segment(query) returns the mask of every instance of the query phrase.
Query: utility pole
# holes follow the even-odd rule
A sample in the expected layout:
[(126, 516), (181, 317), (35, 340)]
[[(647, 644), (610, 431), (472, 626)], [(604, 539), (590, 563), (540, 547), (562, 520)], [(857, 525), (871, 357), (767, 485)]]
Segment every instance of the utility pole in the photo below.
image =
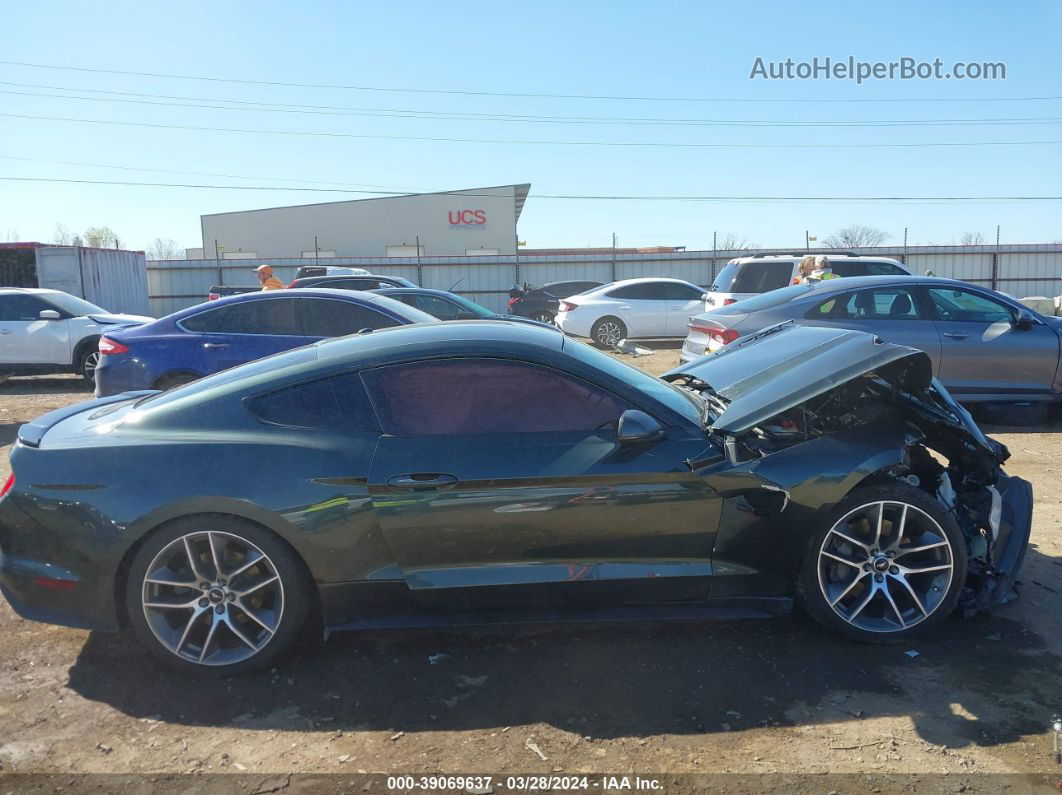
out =
[(810, 252), (810, 237), (809, 230), (805, 230), (805, 242), (806, 252)]
[(421, 249), (419, 239), (419, 235), (417, 235), (415, 239), (416, 243), (417, 271), (417, 279), (418, 285), (423, 286), (423, 277), (421, 261)]
[(617, 240), (617, 236), (614, 231), (612, 234), (612, 247), (611, 270), (611, 280), (616, 282), (616, 258)]
[(997, 225), (996, 242), (992, 258), (992, 279), (991, 286), (993, 290), (998, 290), (999, 274), (999, 257), (1000, 235), (1000, 225)]
[(318, 236), (315, 233), (314, 240), (315, 266), (319, 264)]
[(714, 283), (714, 278), (716, 274), (716, 264), (717, 242), (717, 231), (713, 231), (713, 245), (711, 263), (710, 284)]
[(520, 246), (519, 235), (517, 231), (515, 234), (515, 258), (514, 262), (515, 278), (515, 284), (519, 289), (520, 283), (520, 275), (519, 252)]
[(215, 257), (218, 280), (218, 285), (224, 285), (224, 281), (222, 269), (220, 263), (220, 247), (217, 239), (214, 240), (215, 248)]
[(906, 264), (907, 253), (908, 247), (908, 229), (906, 226), (904, 229), (904, 251), (902, 259), (902, 263)]

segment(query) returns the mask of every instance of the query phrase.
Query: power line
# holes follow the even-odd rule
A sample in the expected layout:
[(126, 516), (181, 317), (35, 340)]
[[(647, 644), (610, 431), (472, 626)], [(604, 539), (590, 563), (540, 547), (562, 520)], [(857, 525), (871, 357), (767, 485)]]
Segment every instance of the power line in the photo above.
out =
[[(1052, 196), (884, 196), (752, 196), (718, 195), (683, 196), (542, 194), (530, 194), (536, 199), (571, 200), (649, 201), (693, 201), (714, 202), (718, 201), (751, 202), (893, 202), (1018, 202), (1062, 201), (1062, 195)], [(162, 187), (252, 191), (256, 190), (341, 193), (386, 196), (409, 195), (398, 191), (374, 191), (333, 188), (315, 188), (288, 186), (260, 186), (118, 181), (59, 178), (0, 176), (0, 180), (11, 181), (149, 187)], [(497, 196), (498, 194), (477, 194), (471, 191), (441, 191), (458, 196)]]
[(375, 92), (497, 97), (662, 102), (702, 102), (765, 103), (833, 103), (978, 102), (1059, 101), (1062, 96), (1020, 97), (938, 98), (840, 98), (818, 99), (774, 98), (747, 98), (643, 96), (477, 91), (445, 89), (405, 88), (323, 83), (310, 83), (149, 72), (82, 67), (4, 60), (0, 60), (0, 65), (75, 72), (251, 85), (298, 88), (311, 88)]
[(0, 113), (0, 117), (117, 126), (125, 126), (193, 131), (228, 132), (248, 134), (322, 137), (367, 140), (395, 140), (458, 143), (590, 147), (704, 148), (769, 149), (848, 149), (1001, 146), (1054, 145), (1062, 142), (1053, 140), (1041, 141), (936, 142), (907, 143), (821, 144), (761, 144), (737, 143), (669, 142), (592, 141), (494, 139), (424, 136), (365, 134), (334, 132), (215, 127), (61, 117), (6, 113)]
[(104, 97), (19, 91), (0, 89), (0, 94), (31, 97), (172, 107), (236, 111), (336, 116), (379, 117), (386, 118), (517, 123), (641, 126), (716, 127), (720, 126), (779, 127), (784, 128), (934, 126), (966, 126), (1062, 123), (1062, 117), (1031, 117), (952, 119), (883, 119), (861, 120), (783, 121), (756, 119), (675, 119), (636, 117), (591, 117), (443, 112), (409, 109), (368, 108), (257, 102), (240, 100), (75, 88), (0, 81), (0, 85), (109, 95)]

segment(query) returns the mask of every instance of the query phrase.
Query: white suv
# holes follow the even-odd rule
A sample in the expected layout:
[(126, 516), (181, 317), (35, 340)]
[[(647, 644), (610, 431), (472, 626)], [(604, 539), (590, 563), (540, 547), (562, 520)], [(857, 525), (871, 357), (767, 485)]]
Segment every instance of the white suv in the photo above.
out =
[(0, 288), (0, 381), (5, 376), (16, 375), (73, 372), (92, 382), (99, 356), (98, 341), (104, 330), (120, 325), (131, 325), (149, 322), (154, 318), (135, 315), (113, 314), (83, 299), (57, 290), (29, 288)]
[[(804, 255), (758, 254), (754, 256), (731, 259), (717, 275), (713, 282), (706, 301), (706, 311), (710, 311), (765, 292), (791, 285), (799, 276), (797, 268)], [(910, 271), (898, 261), (890, 258), (859, 256), (843, 252), (836, 254), (826, 254), (834, 274), (842, 277), (884, 275), (911, 275)]]
[(699, 314), (705, 308), (705, 294), (703, 288), (682, 280), (667, 278), (637, 278), (610, 283), (561, 300), (555, 322), (566, 334), (590, 338), (601, 347), (612, 347), (624, 338), (684, 337), (688, 332), (688, 322), (691, 314)]

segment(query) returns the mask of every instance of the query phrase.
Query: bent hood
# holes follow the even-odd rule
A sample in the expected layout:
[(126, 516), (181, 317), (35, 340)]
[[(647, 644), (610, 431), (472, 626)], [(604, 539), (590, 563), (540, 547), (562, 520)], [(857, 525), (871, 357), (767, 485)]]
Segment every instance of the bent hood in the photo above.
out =
[(660, 376), (667, 381), (696, 379), (726, 403), (726, 408), (711, 426), (713, 430), (740, 433), (847, 382), (873, 371), (890, 383), (909, 392), (921, 392), (933, 382), (933, 365), (927, 354), (917, 349), (886, 343), (868, 332), (787, 324), (773, 327), (728, 346), (721, 351), (674, 369)]

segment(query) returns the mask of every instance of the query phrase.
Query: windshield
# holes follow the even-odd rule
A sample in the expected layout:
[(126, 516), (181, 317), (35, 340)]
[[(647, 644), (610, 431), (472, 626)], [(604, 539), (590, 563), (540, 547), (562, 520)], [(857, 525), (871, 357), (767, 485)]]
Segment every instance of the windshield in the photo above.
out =
[(704, 402), (700, 397), (651, 375), (590, 346), (567, 337), (564, 341), (564, 351), (592, 367), (607, 373), (647, 394), (699, 427), (703, 424)]
[(83, 299), (67, 293), (40, 294), (42, 299), (65, 312), (76, 317), (97, 314), (109, 314), (106, 310)]
[(450, 300), (458, 304), (467, 311), (475, 314), (480, 317), (488, 318), (497, 316), (497, 313), (493, 312), (485, 307), (468, 299), (456, 294), (451, 294), (449, 297)]

